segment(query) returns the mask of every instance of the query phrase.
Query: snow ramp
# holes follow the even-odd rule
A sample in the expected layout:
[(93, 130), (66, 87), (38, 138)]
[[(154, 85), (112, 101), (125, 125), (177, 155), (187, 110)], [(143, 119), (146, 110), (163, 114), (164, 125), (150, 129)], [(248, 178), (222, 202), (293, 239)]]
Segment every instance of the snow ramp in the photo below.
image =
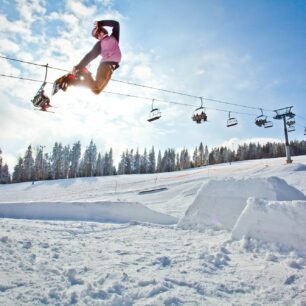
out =
[(277, 243), (277, 244), (287, 248), (292, 248), (306, 253), (306, 201), (269, 201), (260, 199), (248, 198), (247, 205), (239, 217), (233, 229), (232, 234), (232, 239), (252, 238), (271, 243)]
[(0, 203), (0, 218), (30, 219), (43, 220), (55, 220), (78, 221), (89, 221), (115, 223), (125, 223), (135, 221), (166, 225), (176, 224), (178, 220), (174, 217), (161, 213), (152, 210), (139, 203), (133, 202), (110, 202), (97, 201), (93, 202), (34, 202), (12, 203)]
[(287, 184), (284, 180), (277, 177), (270, 177), (266, 178), (252, 178), (238, 179), (230, 178), (223, 180), (211, 180), (203, 183), (196, 196), (194, 201), (179, 222), (178, 227), (186, 229), (203, 229), (210, 227), (217, 229), (223, 229), (232, 230), (237, 220), (247, 204), (247, 199), (251, 197), (268, 200), (282, 201), (301, 200), (306, 200), (305, 196), (302, 192)]

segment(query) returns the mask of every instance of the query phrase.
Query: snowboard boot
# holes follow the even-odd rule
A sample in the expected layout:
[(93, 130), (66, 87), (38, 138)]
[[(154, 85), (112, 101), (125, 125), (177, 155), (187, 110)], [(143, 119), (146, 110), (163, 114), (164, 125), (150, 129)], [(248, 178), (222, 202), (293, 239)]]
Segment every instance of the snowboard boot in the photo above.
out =
[(52, 95), (53, 95), (59, 91), (60, 89), (64, 91), (66, 91), (69, 85), (70, 86), (72, 82), (73, 84), (74, 78), (75, 80), (75, 75), (71, 73), (68, 73), (56, 80), (53, 85)]

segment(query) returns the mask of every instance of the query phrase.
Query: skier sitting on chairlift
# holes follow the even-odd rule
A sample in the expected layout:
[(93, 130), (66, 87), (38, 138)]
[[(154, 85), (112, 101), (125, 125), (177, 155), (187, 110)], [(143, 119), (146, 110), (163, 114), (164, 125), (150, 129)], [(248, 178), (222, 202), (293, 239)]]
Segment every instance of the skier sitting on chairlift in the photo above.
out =
[(199, 115), (199, 113), (194, 114), (193, 118), (192, 119), (198, 123), (201, 123), (202, 119), (203, 121), (207, 121), (207, 115), (202, 111)]

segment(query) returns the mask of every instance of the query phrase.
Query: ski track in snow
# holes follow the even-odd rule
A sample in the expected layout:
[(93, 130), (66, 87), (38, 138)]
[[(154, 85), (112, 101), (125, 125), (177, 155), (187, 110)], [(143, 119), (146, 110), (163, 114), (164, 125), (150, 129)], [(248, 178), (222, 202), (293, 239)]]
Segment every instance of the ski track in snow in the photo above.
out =
[[(187, 213), (203, 183), (218, 180), (224, 183), (228, 179), (279, 177), (305, 194), (306, 188), (305, 157), (300, 157), (291, 165), (283, 165), (284, 159), (254, 161), (207, 167), (185, 171), (155, 175), (96, 178), (30, 183), (0, 186), (0, 202), (61, 201), (81, 201), (85, 202), (101, 201), (137, 202), (155, 211), (183, 219), (188, 216), (188, 230), (172, 225), (164, 225), (127, 220), (123, 223), (108, 223), (79, 221), (0, 219), (0, 305), (192, 305), (306, 305), (306, 256), (295, 249), (285, 248), (280, 244), (243, 236), (237, 240), (233, 239), (231, 230), (217, 230), (213, 227), (197, 227), (199, 220)], [(250, 208), (246, 208), (244, 222), (248, 221)], [(166, 188), (161, 192), (138, 192)], [(267, 214), (268, 222), (273, 222), (273, 215)]]

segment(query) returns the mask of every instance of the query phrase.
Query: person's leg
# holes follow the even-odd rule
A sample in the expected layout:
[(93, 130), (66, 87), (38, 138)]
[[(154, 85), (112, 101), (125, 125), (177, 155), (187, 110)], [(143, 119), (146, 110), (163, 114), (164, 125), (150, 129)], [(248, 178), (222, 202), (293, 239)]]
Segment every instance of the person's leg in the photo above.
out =
[(90, 72), (86, 69), (86, 71), (78, 71), (74, 78), (70, 81), (69, 85), (78, 86), (82, 86), (87, 87), (91, 89), (95, 87), (95, 81), (92, 76)]
[(98, 94), (105, 88), (109, 81), (112, 75), (113, 70), (111, 65), (107, 63), (101, 63), (98, 68), (97, 71), (96, 76), (96, 80), (93, 79), (91, 74), (90, 73), (80, 72), (79, 75), (82, 78), (72, 79), (69, 84), (69, 85), (78, 86), (83, 86), (88, 87), (96, 94)]
[(106, 86), (111, 78), (113, 70), (110, 64), (106, 63), (101, 63), (98, 68), (97, 71), (96, 75), (96, 79), (91, 89), (95, 94), (99, 94)]

